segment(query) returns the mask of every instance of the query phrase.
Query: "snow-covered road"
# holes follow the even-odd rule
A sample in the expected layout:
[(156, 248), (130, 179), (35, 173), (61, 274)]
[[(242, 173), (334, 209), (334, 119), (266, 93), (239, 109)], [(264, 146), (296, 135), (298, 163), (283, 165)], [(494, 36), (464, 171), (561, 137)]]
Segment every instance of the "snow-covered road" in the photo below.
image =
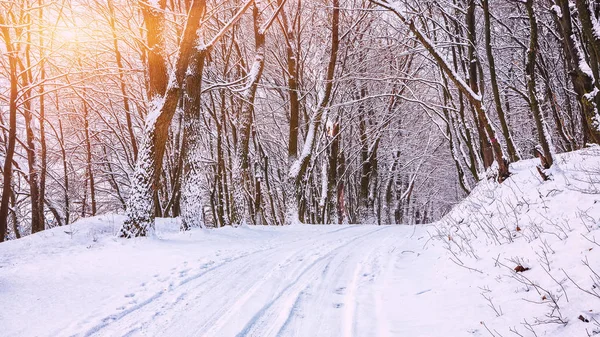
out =
[[(147, 333), (158, 336), (275, 336), (279, 335), (308, 336), (341, 336), (362, 335), (356, 322), (357, 315), (363, 314), (356, 306), (357, 297), (364, 297), (372, 301), (374, 313), (383, 308), (384, 285), (379, 282), (387, 266), (378, 264), (392, 261), (381, 257), (398, 246), (390, 244), (392, 237), (380, 232), (386, 228), (358, 228), (344, 227), (319, 236), (281, 243), (273, 247), (262, 247), (211, 263), (194, 266), (185, 263), (171, 273), (172, 277), (162, 280), (166, 291), (158, 293), (152, 299), (123, 310), (116, 321), (97, 326), (91, 332), (97, 330), (99, 334), (115, 335), (125, 331), (132, 335)], [(314, 316), (309, 326), (302, 324), (303, 317)], [(369, 249), (359, 249), (362, 245)]]
[[(32, 238), (2, 245), (3, 251), (13, 263), (2, 263), (0, 282), (8, 291), (0, 292), (0, 305), (3, 309), (0, 322), (8, 336), (332, 336), (415, 336), (470, 335), (463, 323), (465, 308), (460, 315), (453, 308), (467, 305), (453, 297), (444, 299), (443, 256), (422, 248), (429, 237), (425, 228), (402, 226), (312, 226), (298, 225), (284, 228), (250, 227), (186, 233), (164, 232), (159, 239), (145, 239), (129, 242), (108, 237), (91, 246), (83, 245), (85, 239), (60, 247), (55, 236), (66, 235), (56, 230), (46, 232), (44, 257), (37, 261), (20, 256), (16, 245)], [(41, 318), (38, 324), (24, 326), (9, 316), (30, 314)], [(36, 266), (55, 269), (46, 275), (40, 274)], [(436, 332), (440, 322), (447, 322), (442, 330)], [(436, 323), (429, 321), (434, 314)]]

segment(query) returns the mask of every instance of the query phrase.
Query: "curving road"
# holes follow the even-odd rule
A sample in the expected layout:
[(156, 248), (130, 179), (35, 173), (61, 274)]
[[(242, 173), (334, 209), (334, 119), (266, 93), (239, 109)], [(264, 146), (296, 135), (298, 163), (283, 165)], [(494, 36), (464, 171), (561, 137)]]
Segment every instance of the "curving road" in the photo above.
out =
[[(73, 274), (65, 286), (67, 293), (56, 292), (49, 300), (31, 304), (30, 310), (45, 310), (46, 327), (35, 330), (23, 327), (8, 336), (171, 336), (175, 337), (280, 336), (411, 336), (453, 336), (468, 335), (464, 326), (447, 326), (437, 334), (432, 327), (441, 322), (462, 320), (453, 308), (469, 304), (444, 300), (443, 273), (446, 263), (441, 258), (443, 251), (434, 247), (424, 251), (423, 247), (429, 236), (424, 228), (405, 226), (293, 226), (288, 228), (249, 228), (199, 232), (183, 239), (181, 234), (173, 233), (166, 239), (129, 242), (118, 240), (89, 251), (72, 250), (68, 256), (81, 258), (68, 264), (81, 264), (80, 260), (100, 262), (87, 268), (83, 265), (70, 270)], [(48, 277), (43, 281), (55, 289), (64, 278), (55, 281)], [(64, 261), (68, 257), (57, 253), (47, 259)], [(54, 312), (55, 304), (65, 305), (64, 312)], [(435, 315), (436, 323), (429, 320), (430, 315)]]

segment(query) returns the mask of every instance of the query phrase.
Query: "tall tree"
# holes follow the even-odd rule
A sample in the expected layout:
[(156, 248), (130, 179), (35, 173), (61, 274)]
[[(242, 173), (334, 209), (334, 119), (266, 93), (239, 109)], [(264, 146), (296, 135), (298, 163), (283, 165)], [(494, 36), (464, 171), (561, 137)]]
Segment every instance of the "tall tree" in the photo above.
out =
[[(132, 179), (130, 197), (127, 212), (127, 219), (121, 230), (121, 236), (128, 237), (146, 236), (154, 226), (154, 217), (153, 200), (154, 192), (157, 188), (157, 182), (160, 175), (168, 134), (168, 130), (178, 104), (186, 72), (188, 68), (190, 57), (197, 44), (197, 33), (204, 10), (204, 0), (194, 0), (190, 6), (184, 31), (179, 47), (174, 71), (169, 82), (170, 83), (161, 99), (155, 99), (151, 110), (146, 120), (143, 138), (136, 163), (136, 167)], [(162, 27), (156, 29), (161, 32)]]
[(339, 43), (339, 27), (340, 15), (339, 0), (332, 0), (332, 10), (331, 33), (329, 61), (328, 60), (326, 75), (323, 85), (324, 89), (310, 121), (301, 154), (291, 166), (289, 170), (288, 178), (294, 187), (294, 192), (286, 202), (286, 223), (292, 223), (303, 218), (299, 213), (301, 198), (301, 184), (310, 162), (312, 158), (318, 132), (322, 122), (323, 116), (330, 102), (338, 55)]
[(553, 162), (552, 154), (550, 149), (549, 140), (547, 137), (546, 125), (544, 123), (537, 96), (536, 79), (535, 67), (536, 65), (536, 56), (538, 52), (538, 24), (533, 4), (533, 0), (526, 0), (525, 4), (529, 18), (530, 28), (530, 42), (527, 54), (527, 62), (526, 66), (527, 84), (530, 105), (536, 125), (539, 143), (543, 151), (544, 160), (543, 160), (545, 168), (549, 168)]
[(484, 29), (486, 52), (490, 76), (490, 82), (492, 89), (496, 111), (499, 119), (503, 135), (507, 143), (507, 149), (509, 157), (512, 162), (518, 161), (520, 158), (510, 132), (501, 100), (500, 91), (497, 78), (497, 74), (493, 50), (491, 34), (492, 34), (491, 17), (489, 5), (489, 0), (482, 0), (482, 5), (484, 13), (485, 25)]
[[(9, 64), (10, 92), (9, 101), (9, 129), (7, 147), (3, 167), (3, 180), (2, 197), (0, 203), (0, 242), (4, 242), (7, 231), (8, 217), (12, 187), (13, 160), (15, 152), (17, 123), (16, 122), (17, 112), (18, 78), (18, 57), (12, 41), (9, 23), (3, 14), (0, 14), (0, 29), (7, 53)], [(9, 10), (7, 17), (11, 16), (12, 12)]]

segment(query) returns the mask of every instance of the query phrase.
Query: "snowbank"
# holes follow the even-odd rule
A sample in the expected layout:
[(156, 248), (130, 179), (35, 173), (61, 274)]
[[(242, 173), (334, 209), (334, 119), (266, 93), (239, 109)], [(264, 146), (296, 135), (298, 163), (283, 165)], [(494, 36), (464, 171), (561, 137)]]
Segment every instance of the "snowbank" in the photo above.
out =
[(600, 230), (600, 148), (596, 146), (580, 151), (558, 155), (554, 166), (549, 171), (552, 180), (543, 182), (536, 168), (538, 160), (528, 160), (511, 165), (512, 176), (501, 185), (491, 181), (481, 182), (468, 198), (455, 207), (436, 227), (432, 234), (445, 247), (451, 261), (457, 265), (472, 271), (472, 281), (481, 300), (487, 302), (490, 317), (480, 323), (491, 336), (521, 335), (526, 336), (584, 336), (600, 334)]

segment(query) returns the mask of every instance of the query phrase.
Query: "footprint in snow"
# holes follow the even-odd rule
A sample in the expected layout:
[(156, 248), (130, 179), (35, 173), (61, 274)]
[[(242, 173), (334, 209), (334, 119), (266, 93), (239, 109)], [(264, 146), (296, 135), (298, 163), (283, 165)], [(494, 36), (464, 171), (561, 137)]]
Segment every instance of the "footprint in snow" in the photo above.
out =
[(344, 306), (344, 304), (342, 303), (334, 303), (334, 308), (338, 308), (338, 309)]
[(127, 294), (123, 297), (130, 298), (135, 296), (135, 293), (130, 293), (128, 294)]
[(335, 291), (335, 293), (339, 295), (343, 295), (345, 292), (346, 287), (339, 287), (341, 288), (337, 288)]

